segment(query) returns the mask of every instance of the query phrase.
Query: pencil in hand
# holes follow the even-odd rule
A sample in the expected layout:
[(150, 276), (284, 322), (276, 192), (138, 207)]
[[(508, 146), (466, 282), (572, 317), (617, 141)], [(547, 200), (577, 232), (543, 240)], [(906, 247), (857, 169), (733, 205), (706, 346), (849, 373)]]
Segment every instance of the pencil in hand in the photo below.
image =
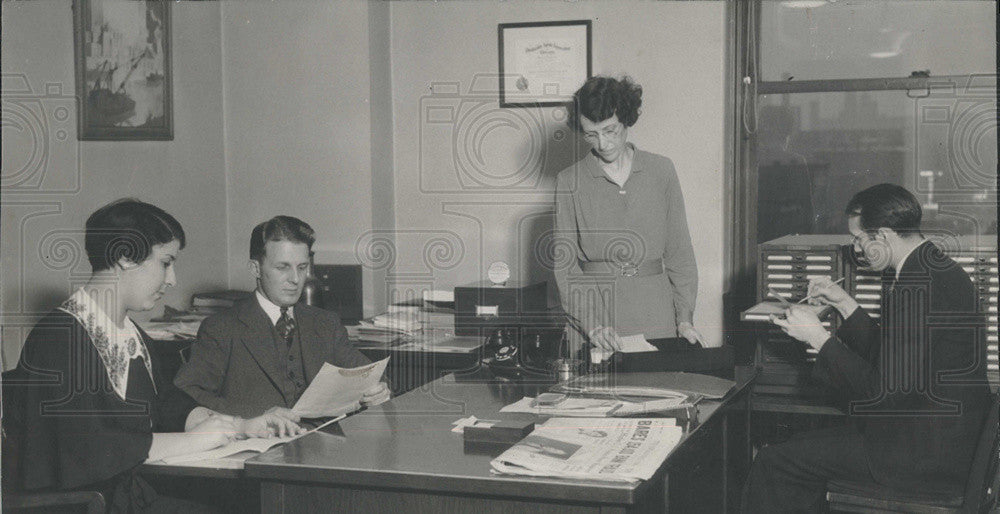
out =
[[(801, 304), (813, 298), (816, 296), (807, 294), (806, 296), (799, 300), (796, 304)], [(828, 287), (834, 285), (836, 285), (844, 281), (847, 277), (843, 277), (823, 287)]]

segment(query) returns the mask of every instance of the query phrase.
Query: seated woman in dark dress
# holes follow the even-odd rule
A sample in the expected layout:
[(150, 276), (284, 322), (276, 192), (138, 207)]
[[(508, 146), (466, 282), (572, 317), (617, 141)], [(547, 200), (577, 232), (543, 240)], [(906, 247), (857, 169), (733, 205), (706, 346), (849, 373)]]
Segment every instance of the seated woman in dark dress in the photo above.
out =
[(181, 500), (159, 496), (137, 474), (138, 466), (145, 461), (211, 449), (250, 434), (263, 436), (297, 433), (301, 430), (293, 421), (272, 413), (248, 420), (222, 415), (200, 406), (173, 386), (172, 376), (166, 376), (148, 352), (149, 336), (128, 317), (129, 312), (150, 310), (175, 281), (174, 263), (186, 240), (182, 227), (171, 215), (150, 204), (128, 199), (111, 203), (92, 214), (86, 224), (85, 246), (93, 271), (89, 280), (56, 309), (39, 320), (24, 343), (17, 369), (5, 374), (3, 386), (3, 476), (5, 489), (21, 491), (97, 490), (103, 493), (110, 512), (187, 511), (197, 506)]

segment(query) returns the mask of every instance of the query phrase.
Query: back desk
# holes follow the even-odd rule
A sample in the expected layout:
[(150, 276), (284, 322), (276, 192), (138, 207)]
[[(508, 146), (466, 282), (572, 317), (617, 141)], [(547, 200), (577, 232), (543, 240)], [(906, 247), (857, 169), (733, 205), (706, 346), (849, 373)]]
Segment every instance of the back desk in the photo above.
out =
[[(491, 475), (489, 462), (502, 451), (464, 451), (462, 435), (451, 431), (453, 421), (471, 415), (481, 419), (498, 419), (500, 407), (546, 388), (550, 384), (524, 385), (467, 379), (449, 375), (340, 422), (335, 430), (314, 433), (246, 461), (245, 476), (261, 481), (261, 512), (361, 511), (366, 512), (662, 512), (668, 505), (680, 503), (703, 510), (724, 511), (733, 508), (732, 501), (742, 482), (731, 475), (733, 455), (739, 464), (746, 445), (733, 440), (731, 427), (745, 424), (747, 386), (753, 376), (740, 378), (735, 389), (722, 401), (702, 401), (696, 419), (683, 423), (684, 437), (652, 480), (631, 484)], [(740, 424), (729, 421), (733, 413), (741, 417)]]

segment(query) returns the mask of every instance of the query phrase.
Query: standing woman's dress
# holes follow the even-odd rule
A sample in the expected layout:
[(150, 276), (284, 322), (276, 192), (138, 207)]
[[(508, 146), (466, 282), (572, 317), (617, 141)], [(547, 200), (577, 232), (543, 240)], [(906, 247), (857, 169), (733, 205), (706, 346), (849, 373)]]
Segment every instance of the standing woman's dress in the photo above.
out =
[(196, 404), (173, 387), (171, 377), (166, 377), (150, 358), (147, 348), (150, 338), (126, 317), (122, 327), (117, 327), (94, 300), (81, 289), (36, 324), (26, 340), (17, 369), (5, 374), (3, 387), (4, 421), (3, 475), (5, 486), (17, 491), (96, 490), (103, 493), (110, 512), (137, 512), (149, 509), (160, 510), (167, 504), (174, 505), (180, 500), (160, 496), (137, 474), (137, 467), (147, 459), (154, 432), (183, 432), (186, 417)]
[(672, 162), (666, 157), (635, 149), (631, 173), (622, 187), (607, 178), (596, 156), (591, 154), (558, 174), (556, 189), (556, 230), (554, 271), (564, 310), (576, 317), (588, 332), (601, 325), (615, 328), (619, 335), (643, 334), (648, 339), (677, 338), (677, 323), (685, 321), (692, 323), (697, 291), (697, 269), (680, 185)]

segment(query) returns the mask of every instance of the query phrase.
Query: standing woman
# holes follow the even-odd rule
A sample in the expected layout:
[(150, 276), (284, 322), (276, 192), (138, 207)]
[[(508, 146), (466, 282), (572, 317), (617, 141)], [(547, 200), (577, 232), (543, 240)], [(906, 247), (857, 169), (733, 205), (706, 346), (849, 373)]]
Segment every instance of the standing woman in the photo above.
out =
[(673, 164), (668, 158), (640, 150), (628, 141), (628, 130), (639, 118), (642, 88), (627, 77), (620, 79), (597, 76), (588, 80), (575, 94), (570, 109), (569, 124), (593, 147), (586, 157), (558, 174), (556, 182), (556, 237), (569, 260), (556, 265), (554, 271), (564, 310), (577, 318), (595, 345), (606, 352), (620, 349), (620, 336), (643, 334), (647, 340), (682, 337), (692, 345), (704, 340), (692, 325), (697, 289), (697, 270), (681, 189)]
[(130, 199), (115, 201), (92, 214), (86, 222), (85, 246), (93, 271), (90, 279), (57, 308), (42, 318), (27, 337), (17, 368), (4, 376), (4, 417), (3, 480), (12, 491), (43, 491), (96, 490), (102, 493), (110, 512), (187, 511), (204, 507), (176, 498), (158, 497), (136, 472), (143, 461), (208, 450), (249, 434), (289, 434), (301, 431), (293, 421), (271, 414), (248, 420), (222, 415), (198, 406), (176, 388), (148, 352), (149, 336), (129, 318), (128, 312), (149, 311), (175, 281), (174, 263), (185, 242), (184, 231), (175, 218), (153, 205)]

